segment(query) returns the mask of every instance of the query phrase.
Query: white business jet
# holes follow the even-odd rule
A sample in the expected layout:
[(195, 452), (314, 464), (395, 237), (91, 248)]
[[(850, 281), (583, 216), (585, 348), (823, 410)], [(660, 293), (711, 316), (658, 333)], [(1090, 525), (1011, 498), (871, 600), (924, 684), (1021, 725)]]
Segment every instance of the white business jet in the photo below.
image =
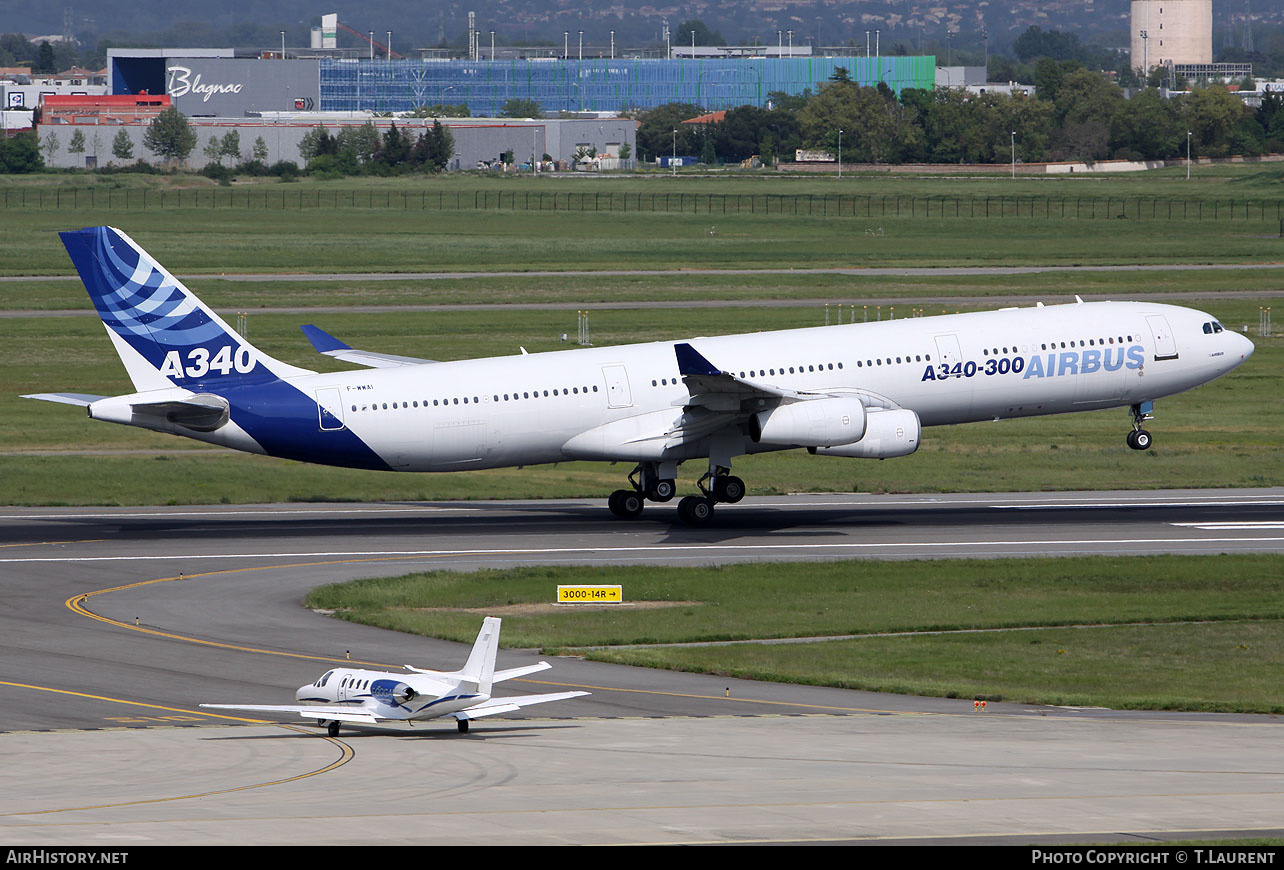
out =
[(249, 452), (329, 465), (402, 472), (467, 470), (580, 460), (634, 463), (629, 487), (612, 493), (608, 505), (618, 518), (638, 517), (646, 503), (673, 499), (679, 463), (707, 459), (709, 468), (696, 483), (701, 493), (681, 499), (677, 513), (686, 524), (707, 524), (717, 503), (740, 501), (746, 483), (729, 473), (735, 456), (799, 448), (824, 456), (882, 459), (915, 453), (923, 427), (1121, 407), (1130, 409), (1129, 448), (1150, 449), (1153, 436), (1143, 428), (1155, 400), (1199, 386), (1236, 368), (1253, 353), (1253, 344), (1202, 311), (1150, 302), (1093, 302), (1027, 308), (445, 362), (354, 349), (313, 326), (302, 327), (317, 352), (370, 369), (321, 374), (278, 361), (251, 345), (120, 230), (97, 226), (60, 234), (137, 392), (111, 397), (73, 393), (34, 394), (27, 397), (82, 406), (91, 418), (162, 431)]
[(590, 693), (580, 691), (492, 698), (492, 684), (550, 669), (548, 662), (496, 672), (495, 667), (501, 623), (500, 618), (486, 617), (464, 668), (449, 673), (404, 666), (409, 674), (344, 668), (331, 669), (315, 681), (296, 690), (297, 705), (250, 705), (200, 704), (204, 708), (251, 712), (296, 714), (326, 725), (329, 736), (338, 736), (340, 723), (375, 725), (382, 721), (418, 721), (448, 717), (456, 719), (459, 733), (466, 733), (472, 719), (518, 711), (524, 707), (583, 696)]

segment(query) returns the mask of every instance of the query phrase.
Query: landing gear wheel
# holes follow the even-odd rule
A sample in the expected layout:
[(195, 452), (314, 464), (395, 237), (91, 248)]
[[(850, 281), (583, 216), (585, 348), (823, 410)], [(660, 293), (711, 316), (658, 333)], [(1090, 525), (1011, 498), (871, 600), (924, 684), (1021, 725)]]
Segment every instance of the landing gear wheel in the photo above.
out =
[(327, 724), (327, 733), (329, 737), (336, 737), (339, 735), (340, 725), (339, 721), (333, 720)]
[(645, 504), (643, 496), (635, 490), (617, 490), (612, 493), (608, 500), (608, 506), (612, 514), (621, 519), (633, 519), (639, 516), (642, 512)]
[(674, 497), (676, 490), (676, 485), (674, 479), (658, 479), (646, 490), (646, 498), (653, 501), (662, 503), (670, 501)]
[(1129, 437), (1129, 445), (1132, 449), (1139, 450), (1146, 450), (1150, 448), (1152, 444), (1152, 436), (1147, 430), (1139, 429), (1131, 433)]
[(468, 733), (469, 729), (469, 719), (459, 719), (457, 722), (457, 729), (460, 734)]
[(680, 520), (687, 525), (698, 526), (707, 525), (712, 519), (714, 511), (714, 501), (709, 498), (698, 496), (688, 496), (680, 500), (678, 507), (678, 515)]
[(713, 479), (712, 495), (716, 501), (734, 504), (742, 500), (746, 491), (745, 485), (742, 479), (734, 476), (720, 476)]

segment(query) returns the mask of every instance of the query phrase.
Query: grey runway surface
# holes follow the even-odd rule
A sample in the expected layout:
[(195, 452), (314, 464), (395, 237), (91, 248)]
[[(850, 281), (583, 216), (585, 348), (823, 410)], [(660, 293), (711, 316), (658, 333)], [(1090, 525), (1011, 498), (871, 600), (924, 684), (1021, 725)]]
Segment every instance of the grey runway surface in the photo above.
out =
[[(714, 526), (697, 530), (675, 525), (672, 506), (653, 506), (636, 522), (613, 521), (600, 502), (579, 501), (120, 508), (0, 509), (0, 748), (10, 760), (0, 774), (0, 835), (12, 844), (138, 842), (712, 842), (1069, 836), (1103, 832), (1256, 831), (1280, 827), (1284, 790), (1270, 762), (1282, 731), (1276, 717), (1144, 713), (995, 704), (978, 715), (969, 700), (916, 698), (651, 671), (556, 658), (553, 669), (512, 685), (517, 693), (586, 687), (593, 695), (539, 709), (537, 716), (481, 722), (464, 738), (449, 725), (346, 731), (336, 740), (279, 726), (236, 726), (197, 707), (200, 702), (288, 703), (295, 688), (344, 660), (389, 668), (458, 666), (466, 648), (349, 624), (301, 609), (302, 594), (319, 583), (430, 568), (468, 569), (519, 564), (706, 564), (732, 561), (1108, 553), (1284, 552), (1284, 489), (916, 496), (828, 495), (753, 499), (720, 509)], [(531, 651), (503, 651), (501, 668), (535, 661)]]

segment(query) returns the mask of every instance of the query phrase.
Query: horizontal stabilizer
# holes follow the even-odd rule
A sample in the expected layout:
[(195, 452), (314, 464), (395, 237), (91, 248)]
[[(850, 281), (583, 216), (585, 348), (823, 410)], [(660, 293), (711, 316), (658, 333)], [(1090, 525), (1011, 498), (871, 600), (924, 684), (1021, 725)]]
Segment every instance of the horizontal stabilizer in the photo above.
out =
[(495, 672), (493, 676), (493, 681), (496, 682), (512, 679), (549, 669), (552, 667), (549, 663), (542, 661), (538, 664)]
[(98, 395), (73, 393), (44, 393), (40, 394), (28, 394), (20, 397), (60, 403), (85, 407), (94, 402), (107, 397)]
[(504, 704), (500, 705), (473, 708), (453, 714), (455, 718), (459, 720), (480, 718), (482, 717), (514, 712), (518, 712), (521, 708), (516, 705)]
[(302, 325), (301, 329), (317, 352), (347, 362), (373, 368), (389, 368), (427, 364), (437, 362), (432, 360), (379, 353), (355, 349), (313, 325)]
[(515, 712), (523, 707), (584, 696), (591, 693), (580, 691), (494, 698), (456, 713), (456, 717), (476, 718), (510, 712)]

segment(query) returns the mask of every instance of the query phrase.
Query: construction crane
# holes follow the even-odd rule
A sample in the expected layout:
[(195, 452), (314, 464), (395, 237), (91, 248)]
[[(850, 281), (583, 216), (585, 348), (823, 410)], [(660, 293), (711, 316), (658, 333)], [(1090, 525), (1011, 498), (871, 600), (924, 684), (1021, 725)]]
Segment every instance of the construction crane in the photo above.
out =
[(358, 31), (339, 21), (337, 26), (371, 45), (373, 48), (387, 56), (399, 59), (404, 59), (404, 55), (398, 53), (392, 50), (388, 47), (374, 40), (366, 34)]

